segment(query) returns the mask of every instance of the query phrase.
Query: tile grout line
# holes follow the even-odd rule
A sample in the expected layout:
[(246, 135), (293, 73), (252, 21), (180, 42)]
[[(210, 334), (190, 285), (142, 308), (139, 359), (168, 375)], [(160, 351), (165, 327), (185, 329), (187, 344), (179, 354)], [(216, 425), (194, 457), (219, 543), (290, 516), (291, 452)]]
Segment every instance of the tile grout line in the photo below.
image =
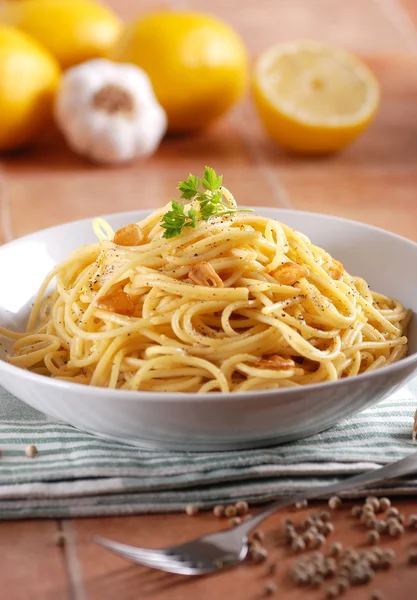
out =
[(0, 168), (0, 234), (3, 239), (3, 243), (11, 242), (14, 238), (12, 224), (9, 207), (8, 196), (6, 190), (5, 180), (5, 176), (4, 172)]
[(399, 2), (399, 0), (391, 1), (393, 0), (374, 0), (375, 4), (379, 7), (381, 11), (390, 21), (397, 30), (405, 39), (410, 50), (417, 53), (417, 29), (413, 21), (407, 11)]
[(268, 166), (264, 164), (262, 152), (258, 149), (256, 145), (251, 144), (246, 134), (245, 130), (238, 127), (234, 120), (233, 116), (230, 117), (230, 122), (245, 146), (249, 156), (252, 159), (254, 164), (264, 176), (266, 180), (272, 188), (274, 197), (280, 207), (290, 209), (292, 205), (287, 189), (280, 179), (280, 178), (275, 175)]
[(64, 554), (65, 565), (68, 579), (71, 600), (88, 600), (88, 596), (83, 583), (82, 570), (77, 551), (76, 540), (76, 536), (71, 520), (61, 520), (63, 534), (65, 539)]

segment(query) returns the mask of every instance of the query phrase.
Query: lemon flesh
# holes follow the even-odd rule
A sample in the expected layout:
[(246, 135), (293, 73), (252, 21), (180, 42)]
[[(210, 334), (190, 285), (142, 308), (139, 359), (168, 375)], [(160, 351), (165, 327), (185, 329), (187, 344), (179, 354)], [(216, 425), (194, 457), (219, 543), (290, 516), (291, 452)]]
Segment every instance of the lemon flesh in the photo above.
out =
[(299, 42), (274, 47), (265, 52), (259, 59), (254, 69), (254, 90), (255, 100), (261, 120), (271, 137), (280, 144), (291, 150), (310, 153), (324, 153), (338, 150), (356, 138), (359, 134), (371, 121), (377, 110), (379, 102), (379, 86), (372, 72), (356, 57), (344, 51), (315, 42)]
[(156, 96), (168, 115), (168, 127), (170, 131), (186, 131), (203, 128), (225, 112), (240, 98), (245, 89), (247, 81), (247, 56), (245, 48), (240, 38), (233, 29), (218, 19), (202, 13), (179, 11), (162, 11), (149, 14), (129, 24), (110, 53), (110, 58), (119, 62), (131, 62), (144, 69), (150, 77)]

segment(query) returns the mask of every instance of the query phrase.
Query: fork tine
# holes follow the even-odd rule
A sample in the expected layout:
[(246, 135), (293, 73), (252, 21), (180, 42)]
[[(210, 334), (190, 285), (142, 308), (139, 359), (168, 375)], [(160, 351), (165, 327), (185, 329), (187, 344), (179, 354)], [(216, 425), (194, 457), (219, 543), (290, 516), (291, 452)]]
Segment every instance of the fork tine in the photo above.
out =
[(149, 555), (149, 550), (133, 547), (115, 542), (99, 537), (95, 537), (93, 541), (116, 554), (136, 563), (152, 568), (156, 568), (170, 573), (181, 574), (197, 575), (201, 573), (201, 569), (192, 566), (186, 562), (181, 561), (162, 553), (158, 554), (156, 550), (154, 556)]
[(100, 545), (131, 560), (145, 560), (150, 563), (161, 564), (165, 564), (180, 563), (187, 566), (191, 561), (181, 560), (181, 554), (167, 554), (165, 549), (161, 550), (135, 547), (109, 540), (100, 537), (96, 537), (92, 540)]

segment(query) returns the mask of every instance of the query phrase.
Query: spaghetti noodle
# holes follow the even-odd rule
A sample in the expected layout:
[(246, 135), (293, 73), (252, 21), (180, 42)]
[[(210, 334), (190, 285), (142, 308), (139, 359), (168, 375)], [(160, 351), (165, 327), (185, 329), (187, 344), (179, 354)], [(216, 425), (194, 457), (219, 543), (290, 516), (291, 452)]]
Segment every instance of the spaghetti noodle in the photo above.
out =
[[(275, 220), (254, 214), (232, 214), (199, 222), (172, 239), (164, 238), (161, 223), (166, 207), (153, 213), (138, 224), (131, 224), (114, 234), (109, 225), (99, 219), (93, 223), (100, 240), (76, 251), (52, 271), (43, 283), (31, 312), (26, 333), (0, 332), (16, 340), (9, 362), (37, 373), (69, 381), (112, 388), (161, 392), (238, 392), (297, 386), (349, 377), (387, 365), (404, 357), (407, 351), (406, 328), (410, 314), (399, 301), (371, 291), (365, 281), (346, 272), (341, 264), (302, 234)], [(226, 196), (233, 205), (233, 197), (224, 189)]]

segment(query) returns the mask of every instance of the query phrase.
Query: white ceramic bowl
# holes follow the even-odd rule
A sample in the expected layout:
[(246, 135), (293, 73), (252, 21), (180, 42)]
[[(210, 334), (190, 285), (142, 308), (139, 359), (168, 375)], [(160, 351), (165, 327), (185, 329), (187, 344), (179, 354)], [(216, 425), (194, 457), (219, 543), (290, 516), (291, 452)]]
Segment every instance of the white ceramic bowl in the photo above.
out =
[[(223, 395), (219, 393), (205, 395), (135, 392), (105, 389), (58, 381), (20, 369), (0, 360), (0, 384), (25, 402), (56, 419), (98, 435), (149, 448), (206, 451), (259, 447), (302, 438), (326, 429), (342, 419), (364, 409), (381, 400), (405, 383), (417, 369), (417, 325), (414, 317), (409, 332), (410, 341), (409, 356), (392, 365), (370, 373), (331, 383), (318, 384), (297, 388)], [(302, 232), (343, 262), (348, 271), (365, 278), (373, 289), (400, 299), (405, 305), (417, 311), (417, 244), (382, 230), (339, 218), (297, 211), (257, 208), (260, 213), (284, 222)], [(73, 250), (94, 240), (91, 219), (62, 225), (32, 234), (0, 247), (0, 325), (23, 331), (27, 319), (29, 306), (47, 272)], [(149, 211), (115, 214), (106, 218), (115, 229), (144, 217)], [(4, 358), (5, 340), (0, 348), (0, 358)]]

